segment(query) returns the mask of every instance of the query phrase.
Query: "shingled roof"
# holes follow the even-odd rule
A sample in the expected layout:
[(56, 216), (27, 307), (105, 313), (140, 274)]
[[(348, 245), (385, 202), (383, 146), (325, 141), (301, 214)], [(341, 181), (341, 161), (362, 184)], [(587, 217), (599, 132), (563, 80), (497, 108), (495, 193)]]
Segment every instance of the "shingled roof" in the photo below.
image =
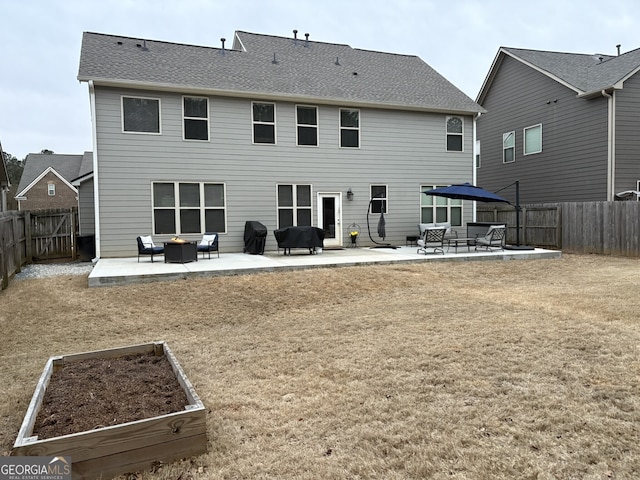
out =
[(482, 108), (418, 57), (414, 56), (355, 49), (346, 45), (236, 31), (232, 48), (215, 48), (87, 32), (83, 36), (78, 79), (100, 85), (200, 93), (205, 94), (338, 104), (461, 113), (484, 112)]
[(535, 69), (574, 90), (580, 96), (589, 96), (608, 89), (620, 88), (625, 80), (640, 70), (640, 48), (620, 55), (615, 56), (600, 54), (583, 54), (523, 49), (506, 47), (501, 47), (481, 90), (477, 99), (481, 103), (492, 80), (503, 58), (509, 56)]

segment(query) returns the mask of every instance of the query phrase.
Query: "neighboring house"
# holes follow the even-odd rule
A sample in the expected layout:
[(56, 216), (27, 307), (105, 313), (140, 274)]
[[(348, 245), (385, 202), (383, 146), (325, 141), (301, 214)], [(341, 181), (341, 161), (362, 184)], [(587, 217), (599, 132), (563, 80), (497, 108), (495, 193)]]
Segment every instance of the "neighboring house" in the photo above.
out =
[(0, 144), (0, 212), (4, 212), (8, 210), (7, 193), (11, 186), (6, 163), (1, 143)]
[(36, 210), (56, 208), (69, 208), (78, 207), (78, 189), (72, 184), (73, 180), (79, 176), (82, 166), (88, 162), (91, 167), (91, 151), (81, 155), (69, 155), (42, 153), (26, 155), (24, 169), (17, 189), (16, 198), (19, 210)]
[(325, 247), (347, 245), (352, 223), (360, 224), (362, 244), (368, 244), (367, 217), (371, 197), (371, 232), (377, 242), (376, 225), (382, 210), (385, 214), (387, 242), (404, 245), (407, 235), (416, 235), (418, 223), (439, 220), (461, 225), (472, 217), (472, 204), (443, 200), (436, 202), (420, 192), (426, 188), (473, 180), (473, 155), (475, 118), (483, 109), (416, 56), (354, 49), (347, 45), (316, 42), (294, 36), (287, 38), (238, 31), (231, 47), (213, 48), (84, 32), (78, 79), (88, 83), (93, 121), (96, 257), (135, 256), (137, 235), (152, 234), (158, 243), (177, 235), (197, 241), (205, 231), (219, 232), (221, 251), (243, 251), (245, 222), (258, 220), (268, 228), (267, 249), (276, 250), (273, 230), (290, 225), (313, 225), (326, 230)]
[[(519, 180), (522, 203), (583, 201), (612, 201), (619, 192), (639, 189), (640, 167), (640, 49), (616, 56), (579, 54), (530, 50), (503, 47), (499, 50), (477, 98), (478, 103), (488, 111), (478, 119), (478, 150), (482, 152), (478, 159), (477, 181), (484, 188), (495, 191)], [(507, 189), (499, 194), (513, 199), (514, 189)]]

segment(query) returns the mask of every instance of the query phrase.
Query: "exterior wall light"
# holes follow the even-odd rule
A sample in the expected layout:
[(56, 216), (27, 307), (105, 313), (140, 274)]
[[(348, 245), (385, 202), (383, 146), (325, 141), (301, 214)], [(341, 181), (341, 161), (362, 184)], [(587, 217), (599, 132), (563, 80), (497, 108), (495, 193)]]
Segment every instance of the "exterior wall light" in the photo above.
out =
[(347, 198), (349, 201), (353, 201), (354, 194), (351, 188), (352, 187), (350, 187), (347, 192)]

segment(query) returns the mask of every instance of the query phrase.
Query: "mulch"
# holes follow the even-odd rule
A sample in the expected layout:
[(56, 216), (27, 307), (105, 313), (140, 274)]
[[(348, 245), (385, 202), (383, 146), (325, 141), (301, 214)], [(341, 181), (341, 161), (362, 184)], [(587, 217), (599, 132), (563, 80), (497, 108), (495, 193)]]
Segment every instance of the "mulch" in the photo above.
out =
[(108, 359), (89, 359), (66, 364), (58, 370), (54, 370), (44, 395), (43, 402), (36, 419), (33, 432), (40, 439), (51, 438), (144, 419), (181, 411), (189, 402), (166, 357), (142, 354)]

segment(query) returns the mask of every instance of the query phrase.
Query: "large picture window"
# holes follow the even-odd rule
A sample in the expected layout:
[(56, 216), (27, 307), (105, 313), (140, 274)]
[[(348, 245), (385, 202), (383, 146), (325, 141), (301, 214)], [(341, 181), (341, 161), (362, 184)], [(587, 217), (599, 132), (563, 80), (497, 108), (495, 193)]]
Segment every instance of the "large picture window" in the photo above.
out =
[(252, 109), (253, 135), (253, 143), (258, 144), (276, 144), (275, 119), (275, 104), (271, 103), (252, 102)]
[(420, 188), (420, 198), (421, 212), (420, 223), (439, 223), (450, 222), (452, 226), (461, 226), (463, 221), (462, 216), (462, 200), (429, 195), (424, 195), (423, 191), (442, 187), (445, 185), (422, 185)]
[(388, 190), (386, 185), (371, 185), (370, 187), (371, 213), (388, 213)]
[(153, 186), (153, 221), (155, 234), (198, 234), (209, 232), (226, 233), (226, 197), (224, 183), (172, 182), (155, 182)]
[(510, 163), (515, 161), (515, 132), (510, 132), (503, 134), (503, 163)]
[(151, 98), (133, 97), (122, 96), (122, 124), (123, 132), (136, 133), (160, 134), (160, 100)]
[(463, 118), (455, 116), (446, 117), (446, 150), (459, 152), (463, 151)]
[(312, 215), (311, 194), (311, 185), (305, 184), (278, 184), (277, 190), (278, 229), (290, 226), (311, 226)]
[(185, 140), (196, 140), (209, 141), (209, 114), (208, 99), (205, 97), (183, 97), (183, 134)]
[(538, 124), (524, 129), (524, 155), (534, 154), (542, 152), (542, 124)]
[(347, 109), (340, 109), (340, 147), (347, 148), (359, 148), (359, 143), (360, 130), (359, 121), (359, 110)]
[(296, 109), (297, 137), (297, 145), (302, 146), (318, 146), (318, 126), (317, 107), (305, 106), (297, 106)]

